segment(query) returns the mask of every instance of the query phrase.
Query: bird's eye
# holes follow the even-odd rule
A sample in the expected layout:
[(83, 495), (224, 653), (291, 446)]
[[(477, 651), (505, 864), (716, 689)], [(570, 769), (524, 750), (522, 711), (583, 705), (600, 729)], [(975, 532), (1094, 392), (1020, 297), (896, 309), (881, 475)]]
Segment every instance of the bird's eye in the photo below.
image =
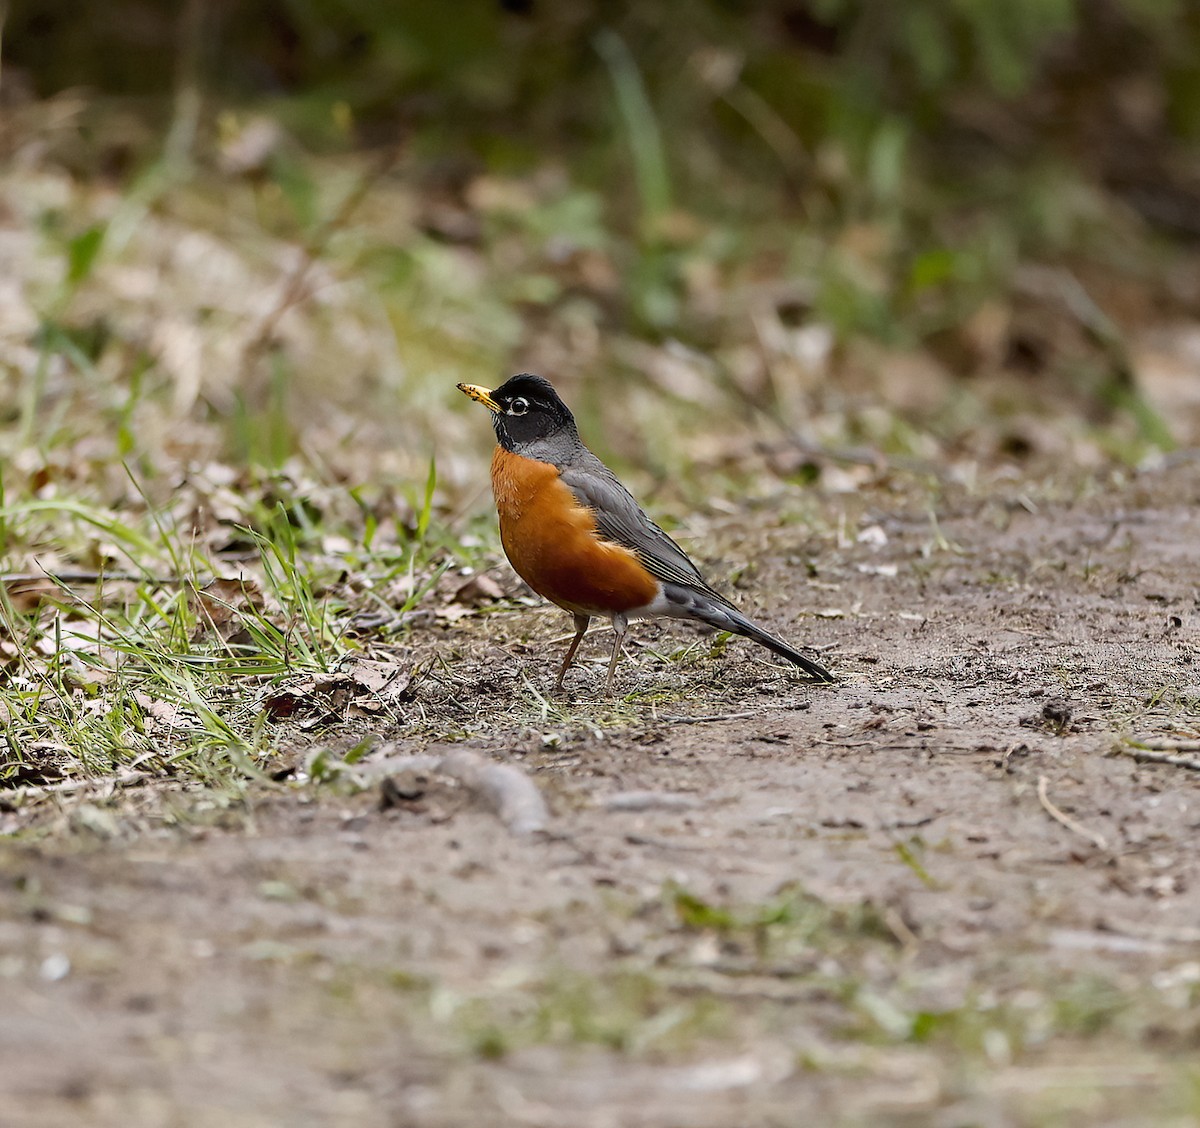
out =
[(511, 403), (509, 409), (509, 413), (516, 416), (524, 415), (528, 411), (529, 405), (527, 400), (522, 397), (517, 397)]

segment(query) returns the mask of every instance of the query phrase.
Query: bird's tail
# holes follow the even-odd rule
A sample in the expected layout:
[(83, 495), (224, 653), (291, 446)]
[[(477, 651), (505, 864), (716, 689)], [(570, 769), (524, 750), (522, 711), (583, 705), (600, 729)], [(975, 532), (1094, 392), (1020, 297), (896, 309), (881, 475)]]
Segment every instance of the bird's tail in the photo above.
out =
[(829, 671), (819, 664), (808, 658), (777, 637), (770, 634), (734, 610), (725, 614), (735, 624), (731, 627), (725, 628), (750, 639), (792, 662), (803, 670), (812, 680), (829, 683), (834, 682), (838, 679)]
[(813, 681), (832, 683), (838, 680), (831, 672), (754, 623), (734, 608), (701, 597), (694, 591), (681, 590), (675, 585), (665, 585), (668, 599), (679, 606), (683, 616), (698, 619), (714, 627), (746, 637), (795, 664)]

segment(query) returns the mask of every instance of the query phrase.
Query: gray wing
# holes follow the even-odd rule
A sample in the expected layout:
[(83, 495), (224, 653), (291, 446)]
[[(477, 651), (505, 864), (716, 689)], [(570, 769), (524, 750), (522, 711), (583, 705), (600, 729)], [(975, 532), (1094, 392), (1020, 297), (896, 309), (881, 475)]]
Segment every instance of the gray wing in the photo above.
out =
[(675, 542), (643, 512), (629, 492), (603, 463), (588, 451), (585, 456), (560, 470), (562, 480), (572, 491), (579, 502), (594, 513), (598, 530), (602, 536), (633, 551), (648, 571), (661, 581), (699, 589), (723, 605), (729, 606), (728, 601), (708, 585), (695, 565)]

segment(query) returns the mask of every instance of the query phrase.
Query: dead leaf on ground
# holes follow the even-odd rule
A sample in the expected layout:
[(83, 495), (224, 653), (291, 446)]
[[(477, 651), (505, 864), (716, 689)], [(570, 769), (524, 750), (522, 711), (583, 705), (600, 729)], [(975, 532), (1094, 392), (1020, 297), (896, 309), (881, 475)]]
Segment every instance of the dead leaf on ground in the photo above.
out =
[(59, 585), (49, 577), (36, 578), (21, 576), (2, 580), (9, 603), (19, 614), (30, 614), (48, 602), (62, 602), (67, 601)]
[(381, 715), (408, 698), (413, 675), (409, 667), (359, 656), (336, 672), (310, 676), (272, 690), (263, 700), (263, 707), (274, 720), (305, 715), (301, 728), (312, 728), (327, 720), (344, 720), (351, 717)]
[(133, 695), (135, 701), (142, 710), (145, 718), (147, 731), (152, 732), (158, 731), (167, 734), (173, 733), (195, 719), (191, 712), (178, 704), (154, 698), (142, 691), (136, 691)]
[(264, 599), (261, 589), (254, 580), (242, 577), (214, 579), (192, 595), (191, 600), (200, 620), (192, 639), (200, 638), (212, 628), (226, 642), (238, 643), (248, 641), (249, 635), (244, 625), (246, 613), (260, 615), (264, 609)]
[(479, 573), (472, 576), (453, 592), (453, 602), (474, 607), (503, 599), (505, 592), (497, 581), (486, 573)]

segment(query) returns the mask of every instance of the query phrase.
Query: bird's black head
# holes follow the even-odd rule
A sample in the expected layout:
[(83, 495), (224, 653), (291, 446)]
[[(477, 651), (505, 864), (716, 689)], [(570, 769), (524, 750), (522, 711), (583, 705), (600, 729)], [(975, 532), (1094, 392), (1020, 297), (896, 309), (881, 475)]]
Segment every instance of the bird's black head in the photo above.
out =
[(549, 381), (538, 375), (523, 373), (513, 376), (497, 389), (490, 391), (475, 385), (459, 384), (459, 390), (491, 409), (493, 424), (499, 443), (507, 449), (549, 461), (562, 460), (579, 441), (574, 418)]

